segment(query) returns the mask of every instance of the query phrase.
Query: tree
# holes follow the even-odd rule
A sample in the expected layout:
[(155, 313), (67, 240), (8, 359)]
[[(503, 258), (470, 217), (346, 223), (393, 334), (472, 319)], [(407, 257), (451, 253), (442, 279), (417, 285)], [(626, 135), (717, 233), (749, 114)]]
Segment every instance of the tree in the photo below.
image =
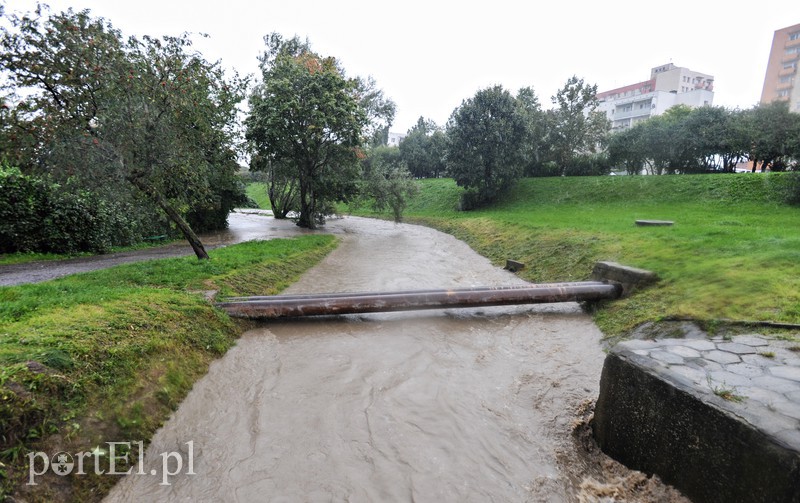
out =
[(529, 139), (529, 124), (518, 99), (500, 85), (477, 92), (474, 97), (464, 101), (452, 114), (447, 125), (448, 148), (447, 155), (448, 169), (458, 185), (467, 189), (462, 198), (462, 206), (466, 209), (483, 205), (495, 200), (522, 175), (526, 159), (524, 147)]
[(409, 172), (416, 178), (438, 178), (446, 170), (445, 161), (446, 137), (439, 127), (432, 121), (420, 117), (414, 127), (409, 130), (407, 135), (399, 145), (399, 153)]
[(624, 168), (627, 174), (632, 175), (641, 174), (648, 157), (648, 151), (643, 139), (644, 131), (643, 123), (638, 123), (632, 127), (618, 132), (612, 133), (609, 138), (607, 149), (611, 166), (620, 166)]
[(751, 143), (749, 151), (753, 166), (752, 170), (755, 171), (760, 161), (762, 171), (769, 167), (774, 171), (784, 171), (789, 164), (793, 144), (797, 141), (796, 133), (800, 122), (800, 114), (790, 112), (787, 102), (776, 102), (761, 104), (745, 112), (741, 119), (751, 139)]
[(361, 191), (362, 201), (368, 201), (374, 210), (380, 212), (391, 210), (395, 221), (400, 222), (405, 208), (409, 199), (418, 192), (418, 188), (407, 169), (403, 165), (400, 150), (394, 147), (380, 146), (368, 149), (366, 157), (362, 162), (362, 187)]
[(78, 177), (88, 184), (101, 184), (111, 193), (125, 185), (133, 188), (162, 210), (184, 235), (199, 258), (208, 258), (207, 252), (184, 216), (191, 211), (228, 207), (241, 193), (234, 179), (235, 154), (232, 149), (237, 104), (242, 98), (243, 82), (237, 78), (226, 81), (219, 65), (206, 62), (200, 54), (192, 52), (188, 36), (123, 40), (121, 34), (103, 19), (92, 19), (88, 11), (76, 12), (70, 10), (51, 16), (11, 16), (11, 29), (4, 29), (0, 38), (0, 65), (10, 76), (12, 86), (27, 94), (16, 107), (16, 129), (25, 132), (29, 164), (59, 178)]
[(546, 115), (542, 110), (541, 105), (533, 89), (528, 87), (519, 90), (517, 97), (517, 103), (519, 112), (526, 123), (527, 131), (527, 140), (523, 146), (523, 151), (524, 161), (526, 165), (526, 171), (530, 174), (536, 174), (540, 165), (544, 160), (543, 156), (546, 149), (545, 141), (547, 124)]
[(604, 113), (597, 111), (599, 104), (596, 97), (597, 91), (597, 85), (587, 85), (583, 80), (573, 75), (551, 100), (556, 107), (548, 112), (547, 142), (551, 150), (551, 157), (559, 166), (563, 174), (569, 164), (576, 155), (593, 153), (597, 152), (604, 142), (610, 127), (609, 122)]
[(286, 169), (297, 182), (299, 210), (298, 226), (316, 229), (336, 201), (346, 201), (354, 196), (358, 189), (359, 157), (363, 157), (364, 130), (368, 123), (368, 117), (359, 91), (363, 91), (363, 86), (357, 79), (347, 79), (334, 58), (321, 56), (311, 51), (308, 43), (295, 38), (284, 40), (278, 33), (265, 37), (267, 49), (261, 59), (263, 83), (250, 95), (250, 114), (246, 120), (247, 132), (251, 153)]
[(386, 97), (381, 89), (377, 87), (377, 83), (372, 77), (356, 79), (356, 92), (361, 108), (365, 111), (367, 122), (364, 133), (367, 141), (370, 146), (379, 146), (388, 144), (388, 133), (396, 112), (396, 105), (392, 100)]

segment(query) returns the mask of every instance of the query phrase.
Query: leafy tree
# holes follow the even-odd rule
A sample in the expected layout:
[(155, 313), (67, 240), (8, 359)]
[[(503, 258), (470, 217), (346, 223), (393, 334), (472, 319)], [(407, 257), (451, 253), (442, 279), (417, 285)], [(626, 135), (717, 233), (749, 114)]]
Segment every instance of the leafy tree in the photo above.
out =
[(70, 10), (51, 16), (11, 16), (11, 28), (2, 30), (0, 65), (10, 76), (12, 87), (26, 93), (14, 110), (16, 123), (10, 128), (20, 132), (28, 165), (63, 179), (76, 176), (88, 184), (100, 184), (112, 193), (122, 186), (131, 187), (161, 209), (186, 237), (199, 259), (208, 257), (203, 246), (184, 216), (193, 209), (198, 220), (207, 221), (200, 213), (214, 206), (224, 212), (243, 194), (234, 179), (235, 155), (232, 149), (237, 104), (242, 98), (243, 82), (236, 78), (227, 82), (218, 64), (210, 64), (193, 51), (188, 36), (123, 40), (121, 34), (103, 19), (93, 19), (88, 11), (76, 12)]
[(446, 168), (445, 161), (446, 137), (439, 127), (432, 121), (420, 117), (415, 125), (399, 145), (399, 153), (409, 172), (416, 178), (437, 178), (443, 174)]
[(252, 154), (260, 156), (263, 162), (275, 163), (297, 180), (299, 209), (298, 226), (316, 229), (336, 201), (347, 201), (358, 192), (359, 157), (363, 157), (362, 147), (364, 130), (368, 123), (368, 115), (359, 92), (364, 86), (357, 80), (346, 77), (334, 58), (321, 56), (311, 51), (308, 43), (295, 38), (284, 40), (278, 33), (265, 37), (267, 49), (261, 59), (263, 83), (250, 96), (250, 114), (246, 120), (247, 136)]
[(547, 125), (546, 115), (542, 110), (541, 105), (533, 89), (529, 87), (520, 90), (517, 96), (517, 101), (519, 112), (525, 120), (528, 134), (528, 138), (526, 142), (523, 146), (523, 155), (525, 159), (526, 171), (530, 174), (537, 176), (541, 174), (541, 164), (544, 160), (544, 154), (547, 149), (545, 142)]
[(530, 133), (528, 120), (517, 98), (500, 85), (478, 91), (474, 97), (464, 101), (452, 114), (447, 125), (448, 149), (447, 157), (448, 169), (458, 185), (466, 188), (462, 201), (462, 207), (467, 209), (484, 205), (495, 200), (522, 175), (526, 159), (524, 146), (528, 142)]
[(784, 171), (791, 163), (791, 155), (793, 147), (797, 141), (798, 124), (800, 120), (800, 114), (790, 112), (787, 102), (776, 102), (761, 104), (745, 112), (742, 117), (743, 123), (751, 139), (750, 157), (753, 162), (753, 172), (760, 162), (763, 171), (768, 166), (774, 171)]
[(291, 166), (284, 163), (275, 162), (258, 154), (251, 156), (250, 167), (251, 171), (263, 174), (267, 187), (267, 193), (273, 213), (275, 219), (286, 219), (290, 213), (299, 209), (298, 198), (298, 185), (292, 171)]
[(641, 174), (648, 157), (648, 151), (644, 142), (644, 128), (643, 123), (638, 123), (632, 127), (618, 132), (612, 133), (609, 138), (607, 150), (609, 157), (609, 161), (612, 166), (621, 166), (627, 174), (632, 175)]
[(392, 100), (386, 97), (381, 89), (377, 87), (377, 83), (372, 77), (356, 79), (356, 95), (360, 103), (361, 107), (366, 113), (367, 123), (364, 133), (368, 143), (372, 146), (386, 145), (388, 142), (388, 133), (396, 112), (396, 105)]
[(597, 86), (586, 84), (583, 79), (573, 76), (567, 82), (551, 99), (556, 108), (548, 111), (547, 143), (551, 149), (550, 153), (551, 159), (558, 163), (562, 170), (562, 174), (576, 155), (594, 153), (598, 151), (606, 139), (610, 126), (605, 114), (598, 111)]
[(369, 149), (365, 158), (362, 162), (363, 176), (362, 174), (363, 186), (361, 191), (362, 201), (367, 200), (374, 210), (380, 212), (391, 210), (395, 221), (400, 222), (405, 208), (409, 199), (418, 192), (418, 187), (411, 179), (411, 175), (404, 166), (399, 149), (394, 147), (380, 146)]

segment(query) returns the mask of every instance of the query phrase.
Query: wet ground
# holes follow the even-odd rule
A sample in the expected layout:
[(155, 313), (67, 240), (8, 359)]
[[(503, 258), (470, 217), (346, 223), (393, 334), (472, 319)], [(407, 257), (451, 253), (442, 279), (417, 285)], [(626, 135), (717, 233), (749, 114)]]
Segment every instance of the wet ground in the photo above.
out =
[[(11, 286), (20, 284), (41, 282), (72, 274), (106, 268), (126, 263), (165, 258), (193, 255), (192, 247), (184, 241), (162, 246), (132, 251), (54, 261), (43, 261), (9, 265), (0, 265), (0, 286)], [(222, 246), (255, 239), (268, 239), (295, 236), (306, 231), (299, 229), (292, 221), (271, 219), (261, 210), (240, 210), (229, 215), (229, 229), (201, 235), (201, 239), (207, 250)]]
[[(119, 481), (107, 501), (543, 501), (679, 501), (681, 496), (654, 480), (628, 470), (596, 452), (586, 426), (596, 394), (603, 360), (598, 329), (576, 304), (567, 304), (350, 316), (266, 323), (244, 334), (226, 356), (213, 364), (165, 426), (153, 438), (142, 470)], [(341, 246), (285, 293), (302, 293), (515, 285), (523, 283), (515, 275), (495, 267), (454, 238), (427, 228), (354, 218), (331, 221), (326, 230), (341, 236)]]

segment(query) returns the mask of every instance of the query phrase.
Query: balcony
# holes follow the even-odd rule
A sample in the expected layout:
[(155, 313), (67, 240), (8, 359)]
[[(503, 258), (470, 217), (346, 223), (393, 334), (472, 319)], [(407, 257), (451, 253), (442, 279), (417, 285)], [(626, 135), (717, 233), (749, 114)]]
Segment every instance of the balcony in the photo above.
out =
[(636, 108), (630, 111), (625, 112), (615, 111), (614, 115), (612, 116), (614, 121), (633, 118), (646, 118), (650, 116), (652, 109), (648, 106), (647, 108), (641, 109)]
[(783, 76), (793, 75), (796, 73), (797, 69), (796, 67), (792, 67), (790, 68), (786, 68), (781, 70), (778, 74), (778, 75), (782, 77)]
[(781, 58), (781, 62), (782, 64), (789, 63), (796, 61), (800, 58), (800, 54), (796, 53), (792, 53), (794, 54), (786, 54)]

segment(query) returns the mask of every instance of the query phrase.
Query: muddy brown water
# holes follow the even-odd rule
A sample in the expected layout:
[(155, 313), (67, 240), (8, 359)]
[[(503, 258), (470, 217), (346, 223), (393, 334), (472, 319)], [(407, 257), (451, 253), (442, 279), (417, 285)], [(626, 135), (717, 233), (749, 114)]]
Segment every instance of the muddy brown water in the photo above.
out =
[[(651, 501), (681, 498), (674, 490), (636, 472), (630, 472), (594, 450), (584, 423), (597, 392), (603, 357), (598, 329), (575, 303), (365, 315), (265, 323), (243, 335), (225, 357), (215, 362), (148, 446), (143, 469), (120, 480), (106, 501), (125, 501), (365, 501)], [(355, 218), (330, 221), (326, 230), (341, 236), (341, 246), (285, 293), (303, 293), (514, 285), (523, 284), (515, 275), (495, 267), (455, 238), (426, 228)], [(183, 467), (167, 463), (169, 452), (181, 457)]]

